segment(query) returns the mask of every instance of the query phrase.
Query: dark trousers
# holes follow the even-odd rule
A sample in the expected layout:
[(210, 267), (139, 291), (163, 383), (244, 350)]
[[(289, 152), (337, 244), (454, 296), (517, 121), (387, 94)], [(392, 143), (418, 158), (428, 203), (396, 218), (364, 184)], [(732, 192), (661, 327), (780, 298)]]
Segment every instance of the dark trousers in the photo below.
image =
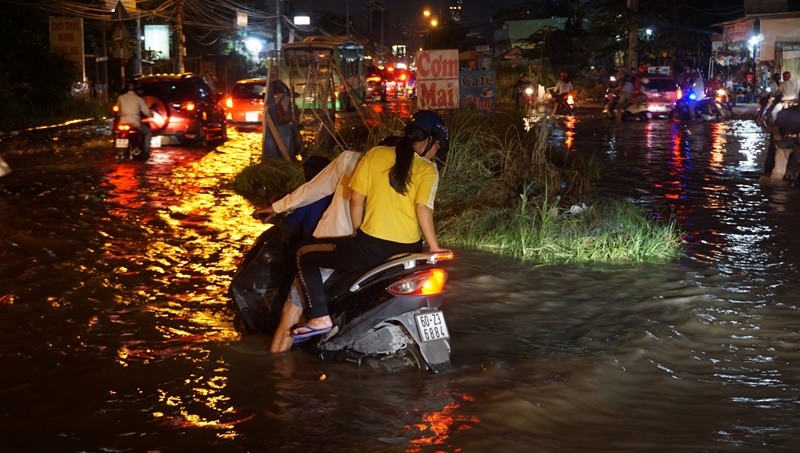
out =
[(141, 135), (142, 150), (146, 154), (150, 154), (151, 144), (151, 140), (153, 135), (151, 127), (146, 123), (142, 123), (138, 129)]
[(771, 136), (768, 145), (766, 158), (765, 160), (763, 174), (769, 176), (771, 173), (775, 165), (775, 156), (776, 146)]
[(300, 280), (305, 289), (309, 318), (315, 318), (328, 315), (328, 307), (320, 269), (327, 268), (342, 272), (364, 271), (385, 261), (392, 256), (400, 253), (419, 252), (423, 249), (421, 241), (408, 244), (399, 243), (376, 238), (358, 230), (354, 236), (334, 238), (315, 239), (303, 245), (298, 249), (296, 257)]

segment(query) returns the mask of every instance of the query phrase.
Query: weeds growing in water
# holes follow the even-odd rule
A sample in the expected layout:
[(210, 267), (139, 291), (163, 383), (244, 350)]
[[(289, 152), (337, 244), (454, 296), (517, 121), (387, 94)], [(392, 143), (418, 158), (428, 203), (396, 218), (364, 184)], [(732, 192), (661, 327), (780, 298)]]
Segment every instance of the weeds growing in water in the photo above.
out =
[(436, 212), (437, 229), (441, 242), (452, 247), (458, 246), (490, 251), (520, 258), (545, 262), (629, 262), (663, 260), (675, 257), (681, 248), (680, 237), (675, 222), (660, 223), (651, 219), (636, 206), (621, 201), (596, 199), (591, 192), (592, 183), (601, 175), (600, 164), (592, 157), (553, 148), (548, 144), (550, 122), (546, 119), (537, 122), (527, 131), (521, 128), (521, 118), (509, 117), (488, 121), (481, 115), (468, 112), (460, 112), (448, 118), (452, 139), (447, 165), (442, 169)]
[[(545, 118), (526, 130), (519, 115), (499, 114), (491, 120), (478, 112), (459, 110), (444, 115), (450, 131), (450, 148), (440, 169), (440, 181), (435, 211), (437, 231), (441, 243), (449, 247), (465, 247), (548, 263), (629, 262), (666, 260), (675, 257), (682, 247), (675, 222), (656, 222), (634, 205), (619, 200), (600, 200), (591, 193), (592, 184), (602, 172), (599, 162), (589, 155), (551, 147), (548, 143), (550, 121)], [(236, 177), (236, 191), (252, 195), (256, 189), (267, 199), (284, 194), (303, 183), (299, 165), (276, 160), (251, 166)], [(363, 135), (365, 151), (387, 135), (401, 133), (403, 122), (399, 119), (389, 119)], [(310, 154), (327, 154), (322, 150), (312, 150)]]

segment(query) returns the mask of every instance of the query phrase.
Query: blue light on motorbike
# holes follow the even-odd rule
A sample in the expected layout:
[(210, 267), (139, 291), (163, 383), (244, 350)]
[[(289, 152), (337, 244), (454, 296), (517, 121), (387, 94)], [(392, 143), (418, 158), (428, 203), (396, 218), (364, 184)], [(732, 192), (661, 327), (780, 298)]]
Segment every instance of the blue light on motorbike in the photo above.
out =
[(387, 289), (391, 294), (399, 296), (424, 296), (441, 294), (444, 290), (444, 286), (447, 280), (447, 273), (443, 269), (435, 268), (417, 273), (392, 284)]
[(695, 93), (690, 93), (688, 97), (689, 97), (690, 100), (696, 100), (697, 97)]

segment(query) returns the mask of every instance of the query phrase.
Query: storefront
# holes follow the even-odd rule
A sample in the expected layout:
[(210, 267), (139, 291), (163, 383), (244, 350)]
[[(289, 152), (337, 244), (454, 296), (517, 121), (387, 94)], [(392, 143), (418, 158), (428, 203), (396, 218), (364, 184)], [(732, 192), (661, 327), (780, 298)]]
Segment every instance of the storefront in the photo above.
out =
[(724, 75), (729, 74), (733, 83), (738, 101), (753, 102), (754, 98), (765, 88), (774, 72), (790, 71), (793, 77), (800, 77), (800, 13), (772, 13), (774, 14), (752, 15), (738, 20), (720, 24), (723, 28), (722, 38), (712, 41), (712, 60), (709, 66), (709, 75), (720, 72)]

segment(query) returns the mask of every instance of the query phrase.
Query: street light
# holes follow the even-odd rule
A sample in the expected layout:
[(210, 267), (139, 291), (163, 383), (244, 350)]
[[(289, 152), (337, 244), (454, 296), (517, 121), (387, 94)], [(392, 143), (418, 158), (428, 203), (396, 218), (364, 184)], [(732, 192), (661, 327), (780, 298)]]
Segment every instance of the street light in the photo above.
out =
[(755, 59), (756, 55), (756, 50), (760, 43), (763, 39), (763, 35), (759, 34), (751, 37), (749, 41), (748, 42), (749, 46), (748, 44), (749, 49), (752, 54), (754, 59)]

